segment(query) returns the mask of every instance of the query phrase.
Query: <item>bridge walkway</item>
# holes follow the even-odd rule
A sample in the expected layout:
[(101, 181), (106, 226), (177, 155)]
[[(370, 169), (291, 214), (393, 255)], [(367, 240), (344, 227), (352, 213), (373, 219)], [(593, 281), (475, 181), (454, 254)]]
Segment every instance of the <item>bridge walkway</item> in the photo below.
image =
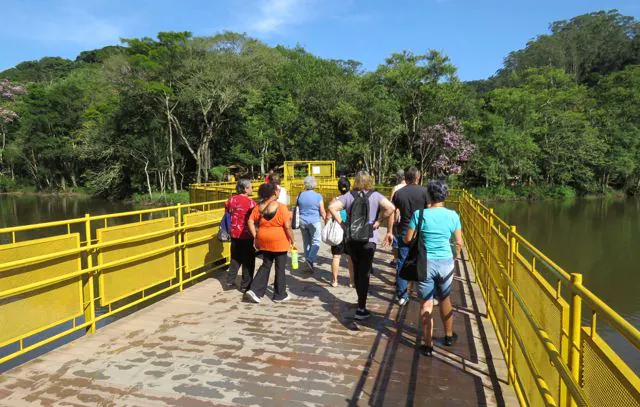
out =
[[(260, 305), (243, 301), (240, 291), (222, 288), (226, 272), (217, 271), (209, 278), (120, 319), (103, 328), (0, 375), (0, 406), (89, 406), (299, 406), (322, 405), (421, 406), (518, 405), (512, 387), (506, 384), (506, 367), (491, 324), (485, 316), (485, 306), (469, 262), (458, 261), (453, 298), (455, 307), (454, 328), (459, 335), (459, 342), (452, 349), (436, 345), (434, 358), (426, 358), (419, 353), (420, 332), (418, 319), (419, 303), (414, 297), (403, 309), (394, 303), (394, 272), (388, 265), (391, 254), (380, 249), (376, 256), (368, 305), (373, 313), (371, 320), (355, 324), (352, 318), (356, 301), (355, 290), (347, 287), (347, 272), (342, 268), (339, 288), (330, 288), (330, 254), (328, 246), (320, 250), (320, 263), (316, 272), (287, 271), (287, 283), (292, 300), (278, 305), (265, 297)], [(436, 320), (435, 336), (440, 339), (443, 334), (441, 322)]]

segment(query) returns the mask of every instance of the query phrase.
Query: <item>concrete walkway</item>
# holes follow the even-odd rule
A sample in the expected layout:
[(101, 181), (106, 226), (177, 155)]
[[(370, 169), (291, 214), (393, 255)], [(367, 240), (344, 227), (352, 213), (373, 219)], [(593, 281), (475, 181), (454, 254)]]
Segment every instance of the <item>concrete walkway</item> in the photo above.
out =
[[(376, 256), (368, 306), (374, 315), (367, 322), (355, 324), (352, 318), (356, 301), (355, 289), (347, 288), (348, 273), (341, 269), (341, 287), (330, 288), (330, 252), (326, 246), (320, 250), (320, 264), (315, 274), (301, 271), (288, 272), (287, 283), (292, 300), (278, 305), (265, 296), (261, 304), (244, 302), (240, 291), (222, 289), (225, 272), (215, 272), (212, 277), (102, 328), (96, 334), (83, 337), (0, 376), (0, 406), (311, 406), (328, 405), (423, 406), (518, 405), (512, 390), (504, 381), (505, 367), (490, 323), (483, 317), (484, 307), (468, 263), (459, 262), (453, 297), (456, 308), (454, 327), (460, 338), (455, 347), (445, 348), (437, 345), (433, 359), (422, 356), (416, 348), (420, 337), (418, 320), (419, 304), (415, 299), (401, 309), (394, 302), (394, 272), (388, 265), (391, 253), (379, 250)], [(434, 333), (439, 340), (443, 334), (439, 320)]]

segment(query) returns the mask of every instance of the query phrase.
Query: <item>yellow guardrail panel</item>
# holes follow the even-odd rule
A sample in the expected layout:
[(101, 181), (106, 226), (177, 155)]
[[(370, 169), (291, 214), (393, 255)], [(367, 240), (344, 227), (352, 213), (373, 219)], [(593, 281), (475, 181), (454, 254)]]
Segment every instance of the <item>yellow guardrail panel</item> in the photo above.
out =
[[(100, 229), (96, 230), (98, 245), (106, 244), (125, 239), (130, 240), (125, 242), (113, 244), (100, 249), (98, 254), (100, 305), (105, 306), (119, 300), (176, 277), (176, 263), (175, 250), (165, 251), (140, 259), (142, 254), (168, 248), (176, 244), (174, 227), (175, 217), (167, 217), (159, 219)], [(157, 236), (136, 240), (132, 240), (137, 236), (154, 233), (158, 232)], [(132, 257), (138, 259), (127, 262), (122, 261)], [(108, 266), (113, 262), (120, 262), (118, 265)]]
[[(508, 225), (485, 206), (463, 190), (459, 201), (458, 209), (462, 219), (465, 242), (486, 302), (489, 316), (494, 326), (509, 369), (509, 377), (522, 406), (555, 405), (569, 406), (582, 405), (640, 406), (640, 388), (638, 376), (595, 332), (596, 318), (606, 323), (640, 351), (640, 333), (581, 284), (581, 275), (567, 273), (516, 232), (515, 227)], [(583, 306), (591, 310), (591, 328), (581, 327)], [(571, 298), (570, 304), (565, 298)]]
[(187, 214), (183, 216), (185, 228), (185, 271), (188, 273), (223, 259), (230, 257), (230, 245), (220, 242), (217, 238), (220, 222), (224, 214), (224, 209), (217, 209), (211, 211), (199, 212)]
[(640, 405), (640, 379), (633, 372), (604, 341), (595, 331), (592, 337), (592, 329), (584, 327), (582, 331), (582, 369), (581, 380), (588, 402), (593, 406), (631, 407)]
[[(48, 327), (77, 317), (83, 314), (81, 275), (27, 292), (6, 298), (0, 298), (0, 344), (28, 335), (44, 327)], [(0, 271), (0, 292), (79, 271), (81, 267), (81, 259), (79, 251), (78, 253)], [(4, 245), (0, 246), (0, 264), (5, 262), (23, 260), (49, 253), (62, 252), (79, 248), (80, 244), (79, 234), (74, 233), (66, 235)]]

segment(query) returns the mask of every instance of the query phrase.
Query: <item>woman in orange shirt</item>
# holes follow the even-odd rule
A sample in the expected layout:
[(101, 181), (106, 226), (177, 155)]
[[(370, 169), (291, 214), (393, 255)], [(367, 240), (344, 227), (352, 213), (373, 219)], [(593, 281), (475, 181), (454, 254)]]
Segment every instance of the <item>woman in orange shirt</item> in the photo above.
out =
[(261, 203), (253, 209), (248, 222), (248, 229), (255, 240), (254, 244), (256, 249), (263, 252), (263, 263), (252, 280), (250, 287), (244, 295), (253, 302), (258, 303), (265, 294), (272, 265), (275, 261), (275, 276), (273, 302), (280, 302), (287, 301), (289, 297), (286, 291), (285, 268), (287, 261), (287, 253), (290, 248), (296, 249), (291, 226), (291, 214), (286, 205), (277, 202), (277, 185), (269, 183), (260, 186), (258, 193)]

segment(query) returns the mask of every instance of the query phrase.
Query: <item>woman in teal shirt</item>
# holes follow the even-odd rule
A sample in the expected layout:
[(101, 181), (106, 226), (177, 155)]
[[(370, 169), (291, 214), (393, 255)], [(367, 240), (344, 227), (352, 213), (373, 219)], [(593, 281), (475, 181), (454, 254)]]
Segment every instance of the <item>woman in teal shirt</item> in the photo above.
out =
[[(445, 329), (444, 345), (449, 346), (453, 345), (457, 336), (453, 331), (453, 310), (450, 297), (454, 271), (454, 259), (450, 243), (451, 236), (455, 236), (455, 256), (459, 258), (463, 243), (460, 219), (456, 212), (444, 207), (448, 192), (448, 185), (442, 181), (432, 181), (427, 185), (427, 190), (430, 200), (429, 208), (423, 211), (422, 234), (427, 253), (427, 271), (426, 280), (418, 282), (418, 293), (421, 300), (421, 317), (423, 328), (424, 345), (420, 346), (422, 353), (427, 356), (431, 356), (433, 351), (432, 333), (433, 329), (433, 298), (437, 296), (440, 306), (440, 313)], [(412, 241), (419, 219), (420, 211), (415, 211), (409, 224), (409, 228), (403, 241), (408, 244)]]

